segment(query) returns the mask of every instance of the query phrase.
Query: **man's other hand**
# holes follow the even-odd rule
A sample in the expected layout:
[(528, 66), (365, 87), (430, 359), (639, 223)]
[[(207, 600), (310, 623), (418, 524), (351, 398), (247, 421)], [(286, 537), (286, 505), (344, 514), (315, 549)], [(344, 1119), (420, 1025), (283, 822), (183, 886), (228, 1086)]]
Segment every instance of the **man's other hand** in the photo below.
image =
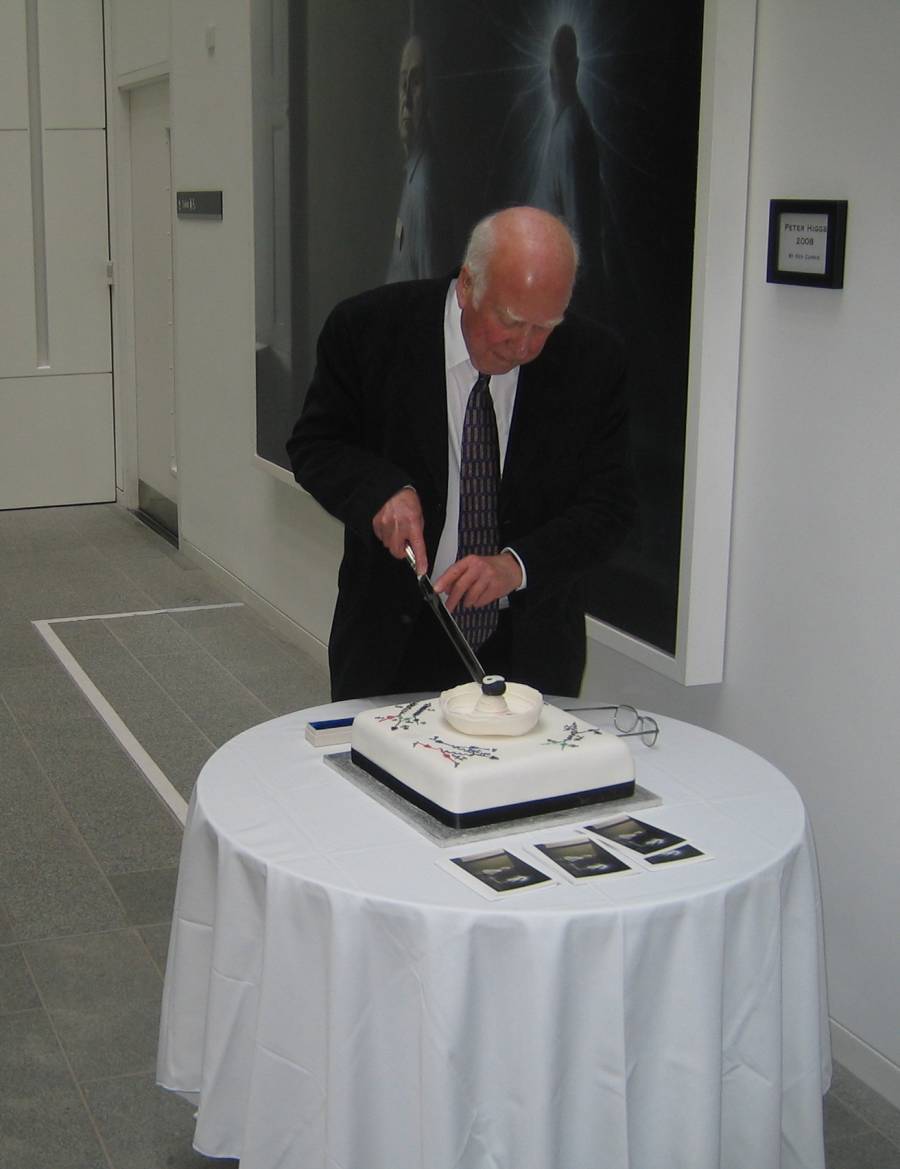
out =
[(407, 543), (411, 546), (416, 562), (416, 572), (421, 575), (427, 572), (428, 564), (423, 532), (424, 525), (422, 509), (417, 492), (412, 488), (404, 488), (388, 499), (372, 519), (373, 530), (377, 538), (394, 557), (401, 559), (405, 557)]
[(434, 584), (435, 593), (446, 594), (446, 607), (451, 613), (458, 607), (481, 607), (501, 598), (516, 590), (522, 582), (522, 573), (518, 560), (507, 551), (493, 556), (469, 555), (451, 565)]

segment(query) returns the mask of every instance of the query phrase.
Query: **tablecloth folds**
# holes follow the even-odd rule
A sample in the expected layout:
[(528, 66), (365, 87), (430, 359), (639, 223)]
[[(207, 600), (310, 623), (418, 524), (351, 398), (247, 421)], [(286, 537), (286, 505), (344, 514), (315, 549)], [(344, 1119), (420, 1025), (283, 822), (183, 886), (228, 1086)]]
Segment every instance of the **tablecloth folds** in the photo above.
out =
[[(212, 757), (196, 787), (186, 828), (164, 994), (158, 1078), (165, 1087), (199, 1095), (195, 1146), (206, 1155), (241, 1157), (241, 1169), (780, 1169), (823, 1169), (821, 1098), (829, 1073), (818, 884), (810, 828), (794, 788), (758, 756), (685, 724), (664, 723), (658, 754), (638, 754), (641, 782), (665, 797), (652, 819), (714, 854), (704, 864), (526, 891), (496, 902), (483, 900), (434, 864), (440, 850), (334, 773), (302, 738), (308, 713), (279, 719), (241, 735)], [(712, 755), (730, 760), (727, 783), (699, 763), (707, 740), (715, 740)], [(533, 833), (502, 838), (516, 849)]]

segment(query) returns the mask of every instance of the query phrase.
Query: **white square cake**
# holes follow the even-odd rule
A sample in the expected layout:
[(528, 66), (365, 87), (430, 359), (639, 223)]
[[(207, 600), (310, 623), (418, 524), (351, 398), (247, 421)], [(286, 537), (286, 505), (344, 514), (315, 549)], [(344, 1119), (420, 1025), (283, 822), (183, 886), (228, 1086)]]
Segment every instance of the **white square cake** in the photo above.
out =
[(446, 824), (461, 828), (495, 822), (629, 796), (634, 792), (634, 763), (628, 746), (616, 735), (599, 729), (550, 704), (543, 703), (533, 728), (522, 734), (475, 734), (458, 730), (445, 717), (438, 697), (367, 710), (354, 718), (351, 739), (351, 759), (358, 766)]

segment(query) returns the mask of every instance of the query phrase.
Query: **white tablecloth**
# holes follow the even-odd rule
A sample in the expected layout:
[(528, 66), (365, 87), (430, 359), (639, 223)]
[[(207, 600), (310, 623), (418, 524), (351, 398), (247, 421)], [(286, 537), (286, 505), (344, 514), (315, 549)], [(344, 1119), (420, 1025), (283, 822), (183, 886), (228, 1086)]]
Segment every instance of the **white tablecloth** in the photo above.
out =
[[(665, 718), (656, 749), (634, 746), (639, 782), (664, 800), (643, 815), (714, 855), (709, 861), (633, 875), (533, 889), (491, 902), (435, 864), (443, 850), (327, 766), (303, 737), (307, 719), (355, 712), (372, 703), (356, 701), (289, 715), (244, 732), (213, 755), (196, 784), (184, 841), (163, 1003), (158, 1079), (166, 1088), (197, 1095), (196, 1148), (207, 1155), (237, 1157), (247, 1169), (823, 1169), (821, 1098), (830, 1076), (817, 866), (804, 808), (793, 786), (767, 762), (726, 739)], [(557, 829), (494, 837), (510, 847), (571, 832)]]

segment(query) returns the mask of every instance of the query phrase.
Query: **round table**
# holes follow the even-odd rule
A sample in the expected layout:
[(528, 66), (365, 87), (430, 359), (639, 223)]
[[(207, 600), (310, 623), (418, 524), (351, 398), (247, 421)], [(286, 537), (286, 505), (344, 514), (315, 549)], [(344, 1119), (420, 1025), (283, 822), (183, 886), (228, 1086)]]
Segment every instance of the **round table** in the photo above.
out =
[[(695, 726), (662, 717), (656, 748), (633, 740), (638, 782), (661, 798), (661, 805), (635, 813), (687, 839), (710, 857), (699, 863), (527, 890), (490, 901), (451, 875), (439, 861), (473, 848), (441, 847), (325, 763), (322, 755), (341, 748), (313, 748), (303, 734), (308, 720), (355, 713), (382, 700), (341, 703), (284, 716), (246, 731), (215, 752), (197, 780), (185, 833), (164, 992), (158, 1082), (198, 1101), (195, 1147), (205, 1155), (239, 1157), (242, 1169), (786, 1169), (824, 1169), (821, 1100), (830, 1072), (818, 880), (810, 828), (798, 792), (772, 765), (739, 745)], [(495, 831), (489, 842), (519, 853), (533, 842), (565, 838), (593, 818), (574, 812), (570, 826)]]

